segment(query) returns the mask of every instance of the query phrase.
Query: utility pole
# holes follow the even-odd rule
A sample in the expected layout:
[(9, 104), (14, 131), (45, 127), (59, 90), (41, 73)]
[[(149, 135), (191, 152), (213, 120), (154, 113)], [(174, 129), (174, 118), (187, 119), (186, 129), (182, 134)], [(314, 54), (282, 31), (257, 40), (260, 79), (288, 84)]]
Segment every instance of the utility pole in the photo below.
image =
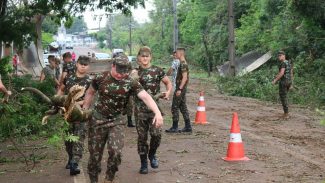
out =
[(132, 53), (132, 16), (130, 16), (129, 29), (129, 54), (131, 57)]
[(236, 72), (235, 63), (235, 45), (234, 28), (234, 0), (228, 0), (228, 27), (229, 31), (228, 46), (229, 62), (230, 60), (228, 74), (230, 76), (235, 76)]
[(177, 0), (172, 0), (173, 2), (173, 7), (174, 23), (174, 28), (173, 41), (173, 45), (174, 51), (175, 51), (178, 45), (178, 28), (177, 13)]
[(107, 15), (109, 16), (108, 25), (108, 41), (107, 41), (109, 45), (108, 47), (109, 47), (111, 51), (112, 49), (112, 27), (113, 21), (112, 14)]

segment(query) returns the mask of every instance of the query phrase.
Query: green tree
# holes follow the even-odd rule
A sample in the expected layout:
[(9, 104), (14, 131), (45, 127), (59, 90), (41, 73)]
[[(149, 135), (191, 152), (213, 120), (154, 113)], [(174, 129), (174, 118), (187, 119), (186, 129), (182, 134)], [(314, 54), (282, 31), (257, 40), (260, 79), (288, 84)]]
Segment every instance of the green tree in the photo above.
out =
[(87, 30), (87, 26), (83, 18), (84, 17), (73, 17), (73, 22), (71, 26), (66, 30), (68, 34), (76, 33), (85, 32)]

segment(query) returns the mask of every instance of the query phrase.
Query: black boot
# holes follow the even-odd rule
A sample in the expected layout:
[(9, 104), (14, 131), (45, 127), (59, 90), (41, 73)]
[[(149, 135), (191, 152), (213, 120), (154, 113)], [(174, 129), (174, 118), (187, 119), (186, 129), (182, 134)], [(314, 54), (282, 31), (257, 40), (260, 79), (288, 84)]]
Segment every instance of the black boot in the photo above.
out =
[(156, 151), (154, 150), (150, 150), (148, 155), (148, 159), (149, 157), (151, 167), (155, 169), (159, 167), (159, 163), (155, 155), (156, 153)]
[(128, 124), (127, 126), (130, 127), (135, 127), (132, 123), (132, 116), (127, 116)]
[(177, 133), (181, 131), (178, 129), (178, 122), (177, 121), (173, 121), (173, 124), (171, 128), (164, 131), (167, 133)]
[(192, 133), (192, 129), (191, 125), (190, 120), (185, 120), (185, 127), (180, 131), (183, 132), (187, 132)]
[(139, 173), (142, 174), (148, 174), (148, 166), (147, 155), (140, 155), (141, 165)]
[(68, 161), (65, 167), (66, 169), (70, 169), (71, 160), (70, 156), (68, 160)]
[(78, 166), (78, 163), (72, 162), (70, 164), (70, 175), (75, 175), (80, 174), (80, 170)]

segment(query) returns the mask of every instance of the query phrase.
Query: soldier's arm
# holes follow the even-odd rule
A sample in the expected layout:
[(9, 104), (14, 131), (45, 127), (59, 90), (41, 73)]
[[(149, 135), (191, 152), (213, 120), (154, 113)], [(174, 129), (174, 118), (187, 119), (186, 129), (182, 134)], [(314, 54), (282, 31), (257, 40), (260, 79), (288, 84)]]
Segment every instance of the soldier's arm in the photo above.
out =
[(92, 102), (95, 95), (96, 91), (91, 85), (87, 90), (85, 96), (85, 98), (83, 104), (83, 109), (89, 109), (90, 106)]
[(188, 72), (182, 72), (182, 79), (179, 87), (182, 89), (183, 89), (188, 79)]
[(150, 95), (144, 90), (141, 90), (137, 95), (137, 97), (141, 99), (148, 107), (150, 109), (155, 113), (155, 116), (153, 120), (153, 123), (157, 129), (163, 125), (163, 118), (159, 109), (157, 105)]
[(60, 86), (63, 82), (63, 81), (67, 74), (67, 72), (62, 72), (62, 74), (60, 80)]
[(283, 75), (284, 75), (285, 69), (286, 68), (281, 68), (279, 72), (275, 78), (272, 82), (274, 84), (279, 80), (280, 80)]
[(5, 95), (3, 100), (2, 101), (2, 102), (7, 103), (9, 99), (10, 94), (11, 96), (11, 91), (7, 90), (5, 86), (3, 84), (0, 78), (0, 91), (2, 91)]
[(44, 70), (43, 72), (42, 70), (40, 77), (40, 81), (42, 82), (45, 78)]
[(64, 95), (65, 84), (64, 86), (63, 82), (59, 87), (58, 92), (57, 90), (57, 95)]
[(169, 100), (170, 93), (172, 92), (172, 84), (170, 80), (166, 75), (162, 80), (162, 81), (164, 84), (166, 88), (166, 92), (163, 92), (164, 96), (164, 100), (165, 99)]

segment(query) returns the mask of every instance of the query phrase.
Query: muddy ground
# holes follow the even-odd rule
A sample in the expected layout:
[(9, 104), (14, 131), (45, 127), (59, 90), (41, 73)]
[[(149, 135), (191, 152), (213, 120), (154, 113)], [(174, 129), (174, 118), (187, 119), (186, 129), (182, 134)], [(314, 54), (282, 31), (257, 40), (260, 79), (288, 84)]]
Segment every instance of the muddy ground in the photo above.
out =
[[(163, 133), (162, 143), (158, 153), (160, 164), (159, 169), (149, 169), (149, 174), (141, 176), (138, 172), (140, 164), (136, 146), (137, 135), (135, 128), (126, 128), (125, 147), (123, 151), (123, 161), (117, 176), (118, 182), (123, 183), (176, 183), (186, 182), (190, 183), (239, 182), (311, 182), (325, 182), (325, 127), (319, 125), (319, 117), (312, 111), (307, 108), (298, 106), (290, 106), (291, 118), (287, 120), (280, 119), (282, 111), (281, 105), (247, 98), (233, 97), (221, 95), (215, 87), (199, 80), (192, 79), (188, 93), (188, 107), (194, 122), (199, 93), (200, 90), (204, 90), (208, 125), (194, 125), (194, 132), (190, 134), (169, 134)], [(86, 169), (87, 165), (88, 153), (86, 149), (82, 163), (83, 173), (76, 177), (70, 177), (64, 168), (66, 157), (63, 149), (59, 150), (46, 147), (39, 151), (47, 153), (47, 158), (39, 160), (32, 172), (23, 171), (24, 164), (16, 161), (9, 163), (0, 163), (0, 182), (60, 182), (88, 182)], [(241, 129), (241, 133), (245, 149), (245, 155), (252, 160), (245, 162), (227, 162), (221, 159), (226, 155), (229, 138), (229, 131), (233, 112), (237, 112)], [(164, 129), (171, 127), (171, 116), (169, 110), (171, 101), (163, 102), (166, 114)], [(0, 147), (2, 156), (15, 156), (15, 151), (4, 143)], [(101, 180), (104, 175), (106, 162), (104, 157), (102, 163), (102, 169)], [(179, 125), (183, 127), (183, 120)]]

